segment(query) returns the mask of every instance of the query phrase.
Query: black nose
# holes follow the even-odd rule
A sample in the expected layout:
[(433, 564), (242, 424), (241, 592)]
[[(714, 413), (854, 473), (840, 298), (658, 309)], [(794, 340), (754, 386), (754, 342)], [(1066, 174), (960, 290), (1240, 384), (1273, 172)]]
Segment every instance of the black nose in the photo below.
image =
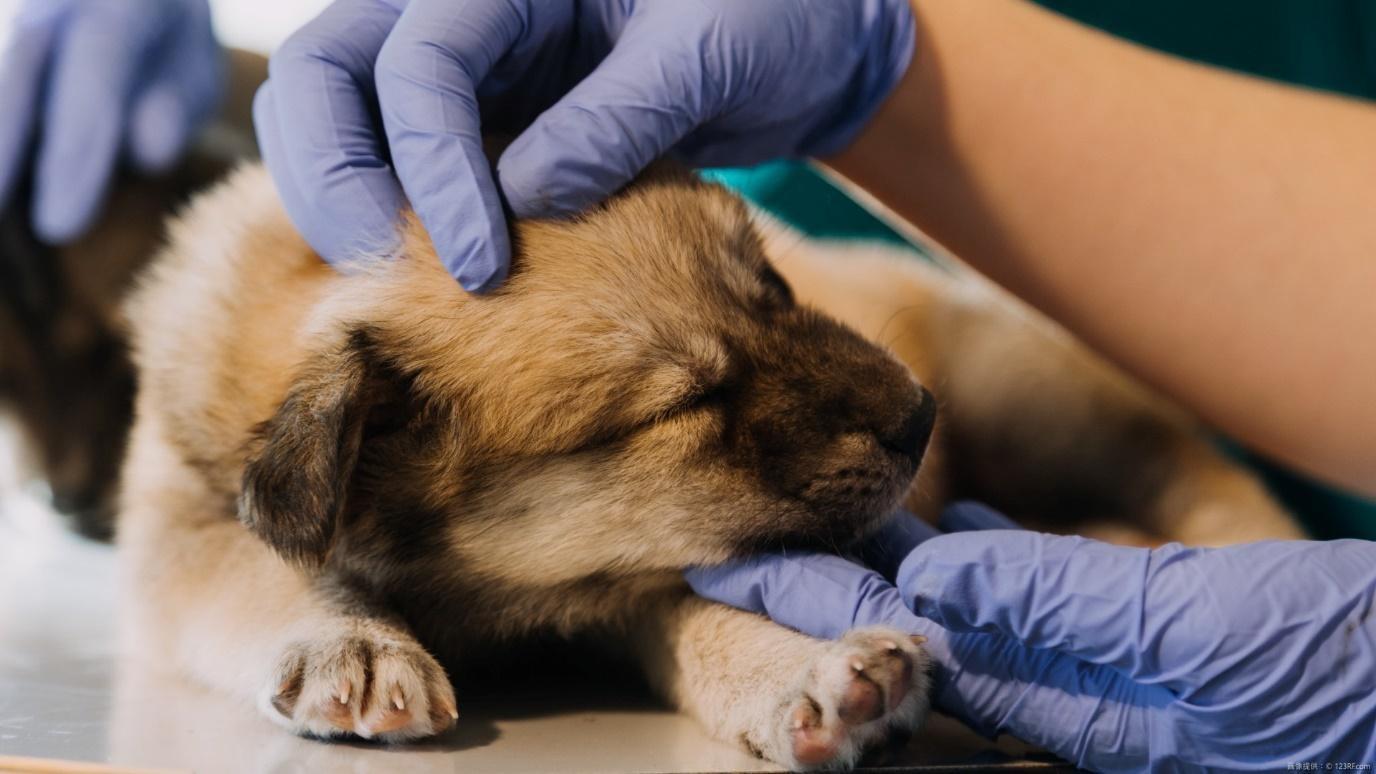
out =
[(929, 441), (936, 419), (937, 409), (935, 400), (931, 393), (924, 388), (920, 388), (920, 401), (897, 423), (878, 435), (881, 444), (891, 450), (916, 460), (920, 459)]

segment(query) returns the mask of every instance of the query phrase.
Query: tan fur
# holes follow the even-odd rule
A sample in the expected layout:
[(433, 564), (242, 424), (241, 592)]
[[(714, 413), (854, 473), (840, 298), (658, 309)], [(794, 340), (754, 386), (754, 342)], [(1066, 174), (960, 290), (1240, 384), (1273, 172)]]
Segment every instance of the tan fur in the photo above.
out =
[[(987, 288), (882, 249), (852, 249), (803, 242), (775, 229), (762, 244), (743, 205), (723, 190), (662, 169), (577, 221), (518, 223), (513, 277), (492, 296), (469, 297), (445, 274), (418, 224), (409, 222), (397, 254), (341, 274), (322, 265), (290, 226), (262, 169), (246, 168), (188, 210), (129, 306), (141, 383), (118, 534), (131, 598), (131, 646), (255, 703), (272, 719), (300, 733), (406, 739), (435, 733), (451, 723), (454, 695), (443, 670), (472, 666), (501, 644), (547, 631), (630, 647), (654, 685), (716, 735), (791, 767), (848, 766), (892, 729), (912, 729), (927, 711), (925, 655), (898, 632), (871, 628), (825, 643), (687, 595), (679, 571), (784, 544), (842, 549), (877, 526), (902, 498), (927, 515), (955, 496), (974, 495), (1063, 529), (1070, 504), (1158, 537), (1221, 543), (1241, 535), (1295, 535), (1293, 524), (1252, 479), (1211, 451), (1190, 421)], [(931, 400), (917, 381), (938, 393), (943, 413), (915, 486), (911, 486), (931, 425)], [(766, 266), (765, 248), (804, 306), (795, 306)]]

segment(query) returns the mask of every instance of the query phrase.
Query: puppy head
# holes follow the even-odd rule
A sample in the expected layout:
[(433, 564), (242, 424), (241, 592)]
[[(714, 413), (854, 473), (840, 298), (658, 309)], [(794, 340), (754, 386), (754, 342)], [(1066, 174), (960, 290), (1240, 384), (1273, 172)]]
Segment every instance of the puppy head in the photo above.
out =
[(519, 223), (514, 233), (517, 258), (510, 281), (489, 296), (468, 296), (444, 273), (418, 225), (410, 227), (402, 258), (378, 270), (338, 280), (315, 311), (319, 342), (276, 414), (259, 428), (245, 476), (240, 514), (252, 528), (289, 558), (311, 562), (333, 553), (366, 552), (396, 561), (456, 561), (486, 577), (539, 585), (601, 573), (633, 572), (715, 561), (757, 549), (795, 544), (841, 547), (888, 516), (915, 474), (935, 417), (933, 401), (900, 363), (847, 328), (795, 302), (786, 284), (767, 262), (744, 205), (723, 190), (676, 171), (658, 170), (576, 221)]

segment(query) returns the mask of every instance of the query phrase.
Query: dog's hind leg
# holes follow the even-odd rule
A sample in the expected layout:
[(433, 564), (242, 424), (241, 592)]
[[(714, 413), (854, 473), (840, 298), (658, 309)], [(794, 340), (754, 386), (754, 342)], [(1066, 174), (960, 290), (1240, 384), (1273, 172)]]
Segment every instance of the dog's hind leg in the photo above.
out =
[(224, 497), (210, 493), (200, 477), (162, 440), (156, 418), (146, 411), (133, 436), (118, 534), (126, 603), (121, 617), (126, 650), (156, 665), (170, 666), (206, 684), (252, 701), (272, 720), (296, 732), (316, 736), (355, 735), (392, 741), (428, 736), (450, 728), (456, 715), (452, 688), (442, 668), (399, 621), (376, 612), (350, 592), (286, 563), (235, 519)]
[(929, 709), (926, 654), (899, 631), (876, 627), (853, 630), (836, 641), (817, 640), (786, 629), (763, 618), (687, 595), (656, 608), (637, 631), (633, 644), (653, 686), (718, 737), (793, 769), (851, 767), (867, 747), (914, 731)]

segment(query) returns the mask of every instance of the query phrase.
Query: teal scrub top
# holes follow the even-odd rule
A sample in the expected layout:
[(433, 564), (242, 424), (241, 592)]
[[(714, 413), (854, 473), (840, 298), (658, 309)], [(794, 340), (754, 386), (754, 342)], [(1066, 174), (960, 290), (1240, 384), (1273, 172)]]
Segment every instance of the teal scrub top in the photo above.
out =
[[(1376, 100), (1376, 0), (1151, 0), (1037, 0), (1045, 6), (1111, 32), (1178, 55), (1271, 78)], [(734, 188), (763, 209), (814, 237), (869, 240), (906, 244), (905, 239), (803, 163), (779, 162), (749, 169), (711, 170), (703, 174)], [(1376, 502), (1327, 488), (1221, 440), (1221, 445), (1262, 472), (1273, 492), (1294, 510), (1316, 538), (1358, 537), (1376, 540)]]

